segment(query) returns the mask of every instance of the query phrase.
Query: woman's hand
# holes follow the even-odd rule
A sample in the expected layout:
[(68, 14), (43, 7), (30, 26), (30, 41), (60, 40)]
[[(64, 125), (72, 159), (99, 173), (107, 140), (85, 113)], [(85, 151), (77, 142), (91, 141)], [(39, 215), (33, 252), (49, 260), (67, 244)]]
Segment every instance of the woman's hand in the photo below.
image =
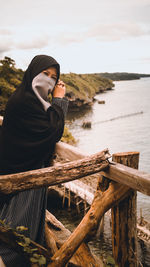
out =
[(52, 93), (54, 98), (55, 97), (63, 98), (65, 94), (66, 90), (66, 89), (65, 85), (63, 81), (59, 80), (54, 89)]

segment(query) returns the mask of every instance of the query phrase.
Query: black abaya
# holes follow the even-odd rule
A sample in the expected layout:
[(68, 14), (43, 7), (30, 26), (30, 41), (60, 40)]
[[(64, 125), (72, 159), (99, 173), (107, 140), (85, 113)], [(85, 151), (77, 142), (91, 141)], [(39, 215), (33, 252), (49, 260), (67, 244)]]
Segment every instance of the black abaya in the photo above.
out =
[[(1, 135), (0, 138), (0, 174), (5, 174), (21, 172), (40, 168), (44, 166), (48, 166), (54, 150), (56, 142), (59, 141), (63, 133), (64, 125), (64, 117), (67, 107), (67, 102), (65, 99), (53, 98), (51, 106), (45, 111), (41, 103), (34, 93), (31, 86), (33, 78), (41, 72), (49, 67), (54, 66), (57, 70), (57, 82), (59, 78), (59, 65), (52, 57), (41, 55), (34, 58), (26, 71), (21, 85), (10, 98), (7, 104), (3, 122)], [(0, 212), (0, 219), (5, 219), (6, 223), (10, 223), (11, 227), (15, 228), (17, 226), (22, 225), (28, 228), (27, 235), (33, 240), (42, 245), (44, 244), (44, 230), (45, 220), (46, 198), (46, 188), (42, 188), (38, 189), (32, 189), (12, 195), (1, 197)], [(25, 262), (18, 254), (4, 245), (0, 245), (0, 255), (7, 267), (18, 266), (29, 266), (29, 263)]]

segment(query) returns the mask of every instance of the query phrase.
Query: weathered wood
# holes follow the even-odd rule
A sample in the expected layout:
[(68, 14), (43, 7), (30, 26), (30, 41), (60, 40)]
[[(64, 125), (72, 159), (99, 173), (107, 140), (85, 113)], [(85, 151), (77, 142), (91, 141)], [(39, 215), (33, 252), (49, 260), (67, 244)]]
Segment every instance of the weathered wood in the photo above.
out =
[[(67, 229), (65, 228), (61, 222), (57, 220), (55, 216), (50, 213), (51, 212), (46, 211), (46, 240), (49, 242), (50, 239), (52, 241), (49, 247), (50, 247), (51, 252), (53, 249), (53, 254), (60, 248), (69, 237), (71, 234), (71, 232)], [(87, 267), (89, 264), (90, 262), (91, 266), (99, 266), (97, 267), (103, 266), (102, 262), (100, 260), (96, 259), (96, 257), (92, 255), (87, 244), (83, 243), (82, 243), (70, 260), (69, 263), (73, 266)]]
[(80, 160), (73, 162), (65, 163), (55, 167), (42, 168), (42, 169), (7, 175), (0, 175), (0, 193), (8, 194), (32, 188), (38, 188), (42, 186), (48, 186), (66, 182), (84, 177), (94, 173), (100, 172), (101, 170), (106, 169), (109, 165), (108, 159), (110, 156), (107, 149), (99, 153), (92, 155)]
[[(59, 141), (57, 149), (57, 153), (59, 156), (59, 157), (64, 159), (67, 158), (67, 160), (75, 160), (79, 158), (77, 157), (85, 157), (85, 156), (79, 149), (75, 148), (70, 145), (67, 144), (67, 145)], [(141, 230), (141, 225), (140, 227), (138, 223), (137, 225), (138, 234), (138, 238), (142, 240), (147, 243), (150, 243), (150, 234), (148, 234), (147, 229), (143, 228)], [(109, 184), (109, 179), (101, 179), (103, 180), (99, 181), (100, 189), (103, 191), (107, 189)], [(72, 189), (74, 189), (74, 184), (78, 182), (80, 187), (80, 180), (76, 180), (78, 181), (73, 181), (65, 184), (66, 187), (69, 183), (69, 185), (71, 184), (70, 188), (73, 193)], [(95, 178), (96, 176), (97, 180), (100, 176), (100, 174), (98, 173), (86, 178), (87, 179)], [(97, 234), (98, 236), (99, 231), (98, 229), (96, 236)], [(132, 157), (132, 153), (130, 153), (131, 158)], [(89, 196), (89, 193), (91, 194), (91, 189), (90, 191), (88, 194)], [(90, 206), (92, 202), (90, 199)], [(125, 153), (121, 153), (122, 156)], [(82, 185), (80, 188), (82, 189)], [(77, 192), (80, 193), (80, 191)], [(85, 199), (88, 200), (88, 198)], [(94, 192), (93, 195), (94, 197)], [(114, 164), (116, 164), (115, 162)]]
[[(120, 267), (128, 266), (135, 267), (137, 266), (137, 212), (136, 208), (137, 202), (137, 192), (133, 190), (130, 190), (130, 194), (124, 199), (111, 209), (112, 221), (112, 239), (113, 255), (116, 262)], [(133, 168), (138, 168), (139, 158), (139, 152), (128, 152), (126, 153), (119, 153), (113, 154), (113, 161), (126, 165)]]
[(139, 152), (135, 151), (130, 151), (132, 152), (122, 152), (116, 153), (112, 155), (112, 159), (113, 161), (124, 165), (135, 169), (138, 169), (139, 161)]
[[(109, 168), (108, 168), (106, 172), (101, 172), (102, 175), (110, 179), (115, 181), (126, 185), (140, 192), (149, 196), (150, 196), (150, 174), (137, 170), (134, 169), (115, 162), (110, 162)], [(79, 149), (75, 148), (70, 145), (59, 142), (56, 146), (56, 152), (60, 158), (65, 158), (68, 160), (77, 160), (77, 159), (85, 157), (86, 155), (82, 153)], [(120, 154), (123, 155), (123, 153)]]
[(145, 220), (143, 216), (141, 216), (138, 221), (137, 230), (139, 240), (140, 238), (145, 243), (149, 245), (150, 245), (150, 224), (149, 222)]
[[(126, 185), (140, 192), (149, 196), (150, 196), (150, 174), (142, 171), (136, 170), (115, 162), (110, 162), (109, 168), (108, 168), (106, 172), (101, 172), (102, 175), (110, 179), (115, 181)], [(76, 159), (85, 157), (85, 153), (84, 155), (80, 150), (69, 145), (61, 142), (60, 141), (57, 145), (56, 153), (62, 158), (66, 158), (68, 160), (76, 160)], [(123, 155), (123, 153), (120, 154)]]
[(98, 226), (100, 220), (106, 211), (111, 208), (111, 207), (117, 203), (117, 201), (126, 196), (128, 193), (129, 188), (114, 182), (113, 182), (109, 184), (109, 188), (102, 194), (100, 194), (102, 193), (97, 191), (92, 205), (90, 209), (73, 233), (64, 244), (54, 255), (52, 258), (52, 263), (49, 264), (50, 267), (60, 267), (65, 266), (65, 265), (72, 256), (76, 250), (92, 230), (93, 229)]
[[(63, 191), (64, 193), (64, 187), (67, 190), (71, 191), (74, 196), (74, 197), (78, 195), (79, 199), (80, 199), (84, 200), (82, 201), (83, 203), (86, 197), (86, 203), (89, 205), (91, 205), (94, 198), (94, 196), (95, 190), (86, 184), (80, 181), (81, 180), (77, 180), (75, 181), (69, 182), (62, 185), (62, 188), (59, 187), (58, 189), (59, 193), (61, 191), (63, 196), (64, 196)], [(66, 198), (66, 195), (65, 196)]]
[(62, 206), (64, 209), (65, 203), (66, 191), (66, 187), (64, 185), (64, 192), (63, 199)]
[(46, 222), (45, 224), (45, 236), (46, 246), (50, 252), (51, 256), (58, 250), (56, 243), (55, 237), (53, 233), (49, 228)]
[(109, 167), (106, 171), (102, 171), (101, 174), (106, 177), (112, 180), (122, 184), (126, 185), (131, 188), (144, 194), (150, 196), (150, 174), (148, 173), (137, 170), (112, 161), (111, 163), (110, 161)]
[(58, 156), (60, 159), (65, 160), (63, 159), (70, 161), (81, 159), (87, 157), (85, 156), (89, 156), (85, 153), (84, 153), (77, 148), (66, 143), (61, 142), (57, 142), (59, 143), (56, 143), (55, 152)]
[(70, 210), (71, 202), (71, 196), (70, 191), (69, 189), (68, 196), (68, 210)]
[(2, 126), (3, 121), (3, 117), (1, 115), (0, 117), (0, 126)]
[[(99, 195), (101, 191), (101, 194), (108, 189), (110, 180), (101, 175), (99, 175), (97, 182), (97, 190), (99, 193)], [(94, 229), (93, 233), (89, 233), (92, 235), (96, 235), (97, 237), (101, 235), (104, 231), (104, 219), (105, 213), (104, 216), (100, 219), (99, 224), (100, 225), (96, 228), (98, 229)], [(95, 230), (95, 234), (94, 232)]]

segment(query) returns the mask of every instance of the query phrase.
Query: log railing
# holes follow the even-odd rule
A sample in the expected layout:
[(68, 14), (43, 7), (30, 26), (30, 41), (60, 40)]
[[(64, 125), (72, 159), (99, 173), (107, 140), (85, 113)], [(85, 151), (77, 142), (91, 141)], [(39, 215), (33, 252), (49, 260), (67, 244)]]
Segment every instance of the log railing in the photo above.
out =
[[(0, 192), (3, 194), (8, 194), (32, 188), (37, 188), (43, 186), (49, 186), (70, 181), (96, 173), (100, 175), (98, 186), (93, 202), (90, 209), (76, 229), (62, 245), (56, 249), (54, 249), (51, 257), (50, 257), (48, 266), (65, 266), (80, 247), (91, 231), (97, 228), (101, 219), (106, 211), (114, 207), (113, 218), (114, 222), (120, 224), (117, 216), (121, 213), (118, 212), (119, 203), (125, 199), (130, 199), (134, 189), (150, 196), (150, 174), (142, 172), (132, 168), (113, 161), (109, 162), (110, 155), (107, 149), (94, 155), (86, 156), (79, 152), (75, 149), (61, 143), (57, 145), (57, 153), (64, 157), (64, 152), (71, 158), (72, 154), (72, 162), (60, 164), (61, 165), (22, 173), (7, 175), (0, 175)], [(118, 266), (137, 266), (136, 246), (129, 242), (129, 250), (124, 249), (125, 244), (122, 240), (126, 239), (118, 232), (120, 232), (119, 228), (115, 228), (113, 223), (113, 231), (118, 231), (117, 237), (113, 232), (113, 249), (114, 257)], [(130, 240), (130, 228), (134, 220), (136, 221), (136, 211), (134, 208), (134, 214), (132, 213), (133, 209), (130, 209), (132, 216), (132, 220), (128, 219), (128, 221), (121, 221), (123, 230), (126, 223), (126, 238)], [(138, 153), (132, 152), (114, 156), (114, 160), (120, 157), (119, 161), (124, 164), (129, 161), (130, 156)], [(101, 188), (102, 180), (105, 180), (107, 185), (105, 188)], [(102, 266), (97, 260), (92, 266)], [(132, 234), (134, 237), (134, 244), (136, 244), (136, 235), (132, 230)], [(86, 263), (87, 266), (91, 266), (89, 261), (89, 265)], [(122, 159), (126, 159), (125, 163)], [(128, 252), (132, 250), (132, 254)], [(128, 218), (130, 215), (128, 212)], [(136, 233), (136, 227), (134, 229)], [(80, 266), (84, 266), (82, 263)]]

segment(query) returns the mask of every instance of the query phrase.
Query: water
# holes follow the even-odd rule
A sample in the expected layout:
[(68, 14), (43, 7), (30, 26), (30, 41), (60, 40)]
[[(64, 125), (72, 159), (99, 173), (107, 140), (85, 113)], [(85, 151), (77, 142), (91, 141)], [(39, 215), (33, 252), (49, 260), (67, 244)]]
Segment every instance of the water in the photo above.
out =
[[(140, 155), (139, 169), (146, 172), (150, 173), (150, 78), (144, 78), (139, 80), (115, 82), (115, 90), (100, 94), (95, 97), (99, 100), (106, 100), (104, 105), (95, 102), (93, 108), (85, 113), (71, 114), (67, 117), (73, 122), (68, 124), (73, 135), (78, 141), (77, 146), (83, 151), (90, 154), (103, 150), (104, 148), (108, 148), (111, 154), (116, 152), (139, 151)], [(141, 207), (145, 218), (150, 221), (150, 198), (138, 192), (138, 214)], [(86, 130), (81, 127), (82, 123), (87, 120), (92, 122), (92, 128)]]
[[(139, 80), (115, 82), (115, 90), (100, 94), (95, 97), (99, 100), (106, 100), (104, 105), (95, 102), (92, 108), (87, 111), (79, 111), (78, 113), (68, 114), (69, 121), (67, 124), (75, 138), (78, 140), (77, 146), (83, 151), (90, 154), (95, 153), (109, 147), (110, 153), (133, 151), (140, 151), (140, 156), (139, 169), (150, 173), (150, 78), (144, 78)], [(96, 255), (105, 254), (103, 255), (111, 254), (111, 238), (110, 221), (106, 216), (105, 221), (105, 225), (104, 234), (102, 238), (90, 242), (91, 249)], [(138, 192), (138, 216), (140, 208), (142, 208), (144, 218), (150, 221), (150, 197), (144, 195)], [(72, 230), (76, 227), (79, 221), (75, 214), (68, 215), (68, 211), (58, 211), (59, 214), (55, 213), (64, 224)], [(145, 246), (139, 254), (140, 254), (139, 258), (143, 265), (144, 266), (150, 266), (150, 249)], [(92, 122), (92, 129), (84, 129), (81, 127), (82, 123), (87, 120)], [(140, 244), (139, 246), (138, 245), (140, 251)]]

